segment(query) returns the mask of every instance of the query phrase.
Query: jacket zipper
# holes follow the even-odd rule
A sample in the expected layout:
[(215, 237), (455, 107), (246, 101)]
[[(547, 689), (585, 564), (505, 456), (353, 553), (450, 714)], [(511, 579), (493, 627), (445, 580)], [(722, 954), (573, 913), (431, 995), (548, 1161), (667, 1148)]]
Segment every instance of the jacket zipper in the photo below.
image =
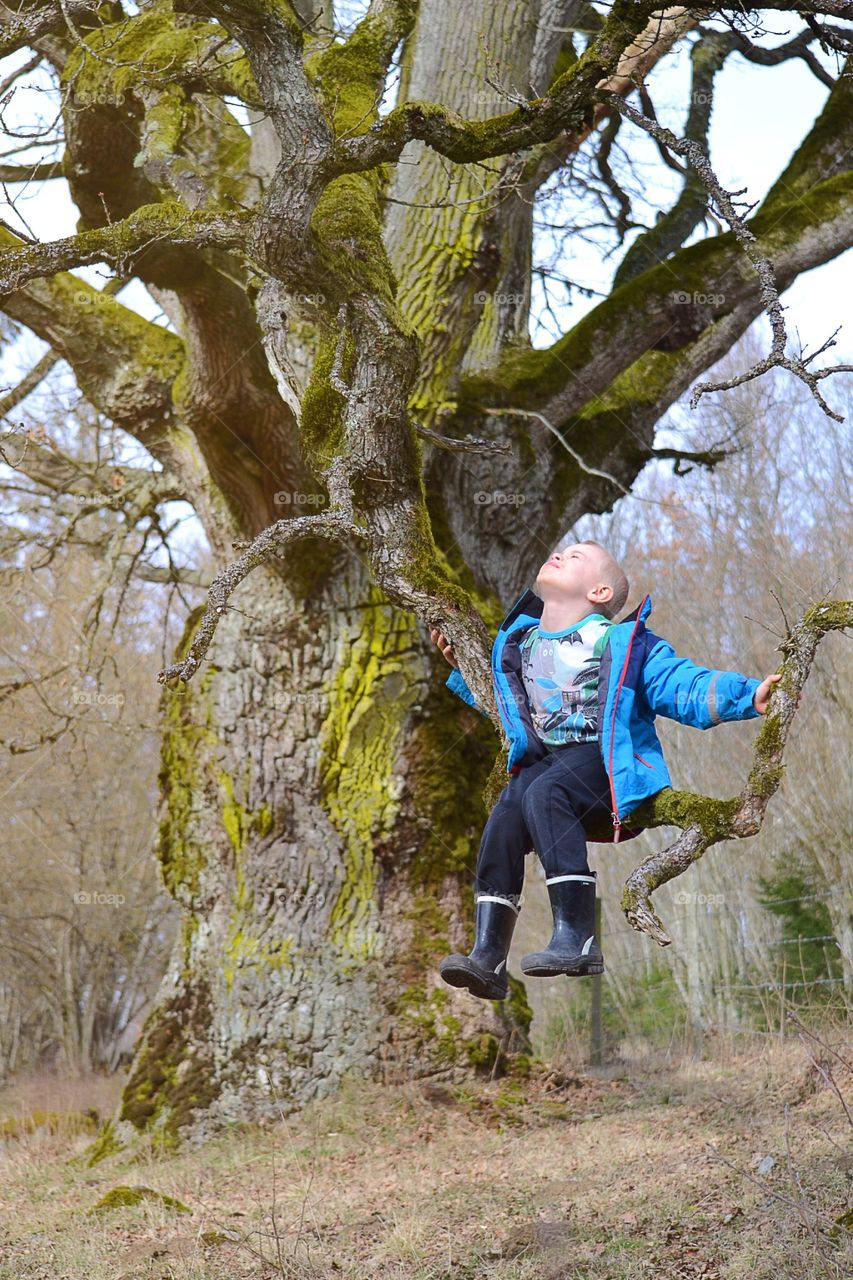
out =
[(614, 697), (613, 709), (611, 723), (611, 737), (609, 755), (608, 773), (613, 809), (611, 814), (614, 828), (614, 844), (620, 842), (622, 822), (619, 816), (612, 776), (613, 755), (616, 714), (619, 695), (625, 679), (633, 641), (640, 622), (640, 615), (648, 597), (648, 594), (640, 604), (636, 621), (630, 637), (622, 670)]

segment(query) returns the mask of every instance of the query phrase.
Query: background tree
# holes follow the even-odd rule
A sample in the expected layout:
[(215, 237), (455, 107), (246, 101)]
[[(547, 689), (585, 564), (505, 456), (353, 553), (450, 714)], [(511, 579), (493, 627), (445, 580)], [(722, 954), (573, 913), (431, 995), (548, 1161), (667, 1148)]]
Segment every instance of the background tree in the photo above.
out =
[[(423, 1075), (492, 1063), (516, 1013), (476, 1007), (437, 988), (434, 959), (468, 934), (471, 874), (495, 744), (488, 725), (447, 695), (426, 636), (435, 623), (450, 636), (477, 700), (493, 714), (487, 634), (567, 525), (584, 513), (608, 508), (654, 456), (658, 418), (767, 308), (773, 347), (745, 379), (778, 364), (803, 381), (831, 415), (812, 356), (788, 350), (778, 291), (852, 243), (849, 3), (768, 3), (798, 21), (793, 39), (769, 48), (736, 4), (660, 11), (650, 2), (449, 5), (377, 0), (345, 31), (329, 5), (283, 0), (155, 0), (135, 6), (64, 2), (6, 7), (4, 52), (18, 55), (6, 85), (46, 74), (62, 120), (36, 140), (50, 151), (39, 165), (4, 165), (5, 181), (65, 179), (79, 214), (77, 234), (44, 245), (2, 228), (4, 310), (65, 361), (97, 414), (139, 447), (121, 473), (122, 515), (109, 534), (105, 571), (142, 526), (156, 541), (165, 505), (180, 498), (196, 511), (218, 569), (242, 551), (190, 620), (164, 694), (159, 857), (166, 886), (183, 910), (180, 936), (124, 1098), (117, 1138), (147, 1127), (167, 1141), (181, 1128), (293, 1106), (333, 1088), (345, 1070)], [(734, 52), (760, 63), (802, 57), (827, 89), (825, 107), (758, 208), (739, 209), (704, 157), (715, 70)], [(636, 231), (610, 295), (545, 349), (533, 349), (528, 332), (536, 201), (577, 174), (578, 190), (610, 223), (614, 246)], [(670, 212), (651, 227), (631, 216), (630, 160), (615, 162), (614, 139), (650, 137), (683, 184)], [(69, 475), (62, 453), (36, 437), (6, 458), (36, 485), (103, 493), (121, 455)], [(694, 84), (683, 138), (657, 123), (649, 76), (675, 43), (690, 41)], [(169, 322), (158, 325), (115, 297), (127, 280), (140, 281)], [(112, 273), (101, 291), (70, 272), (96, 263)], [(12, 409), (40, 378), (38, 366), (10, 396)], [(393, 110), (381, 103), (390, 77), (398, 80)], [(688, 243), (709, 222), (717, 232)]]

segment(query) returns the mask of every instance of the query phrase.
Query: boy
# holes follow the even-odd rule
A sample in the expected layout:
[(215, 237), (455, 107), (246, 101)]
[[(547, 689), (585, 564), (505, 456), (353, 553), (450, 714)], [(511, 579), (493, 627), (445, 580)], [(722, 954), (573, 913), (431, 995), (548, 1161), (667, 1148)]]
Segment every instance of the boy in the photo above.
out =
[[(533, 846), (542, 862), (553, 916), (553, 934), (545, 949), (522, 957), (521, 968), (525, 976), (582, 975), (604, 972), (603, 956), (594, 935), (595, 874), (588, 866), (585, 824), (610, 819), (613, 843), (640, 833), (623, 826), (625, 818), (645, 799), (672, 784), (654, 727), (657, 713), (704, 730), (723, 721), (748, 719), (765, 713), (776, 674), (761, 681), (733, 672), (709, 670), (678, 656), (670, 645), (645, 627), (652, 606), (648, 594), (630, 617), (614, 623), (628, 596), (628, 582), (620, 566), (601, 544), (585, 540), (550, 556), (538, 573), (534, 590), (526, 589), (502, 623), (492, 650), (492, 672), (497, 704), (510, 746), (507, 770), (511, 777), (484, 826), (476, 870), (476, 939), (471, 954), (446, 956), (439, 968), (444, 981), (482, 998), (503, 1000), (507, 994), (506, 961), (520, 905), (525, 856)], [(470, 705), (478, 705), (457, 668), (446, 685)], [(437, 628), (430, 635), (451, 665), (457, 667), (452, 647)]]

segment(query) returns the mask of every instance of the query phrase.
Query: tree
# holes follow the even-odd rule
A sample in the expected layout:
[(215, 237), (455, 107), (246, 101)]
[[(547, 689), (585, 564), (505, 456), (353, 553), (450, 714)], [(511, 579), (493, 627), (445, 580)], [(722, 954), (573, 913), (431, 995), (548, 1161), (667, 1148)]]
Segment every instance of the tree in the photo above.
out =
[[(779, 294), (803, 271), (832, 259), (853, 241), (849, 2), (767, 3), (803, 22), (795, 38), (770, 49), (737, 3), (659, 11), (650, 0), (452, 5), (445, 0), (378, 0), (345, 32), (325, 0), (154, 0), (136, 5), (45, 2), (6, 9), (4, 52), (28, 49), (49, 70), (62, 107), (62, 154), (34, 166), (3, 166), (4, 180), (66, 181), (80, 216), (76, 235), (36, 244), (2, 227), (5, 313), (49, 343), (97, 411), (147, 452), (121, 475), (126, 514), (111, 543), (179, 497), (195, 508), (220, 573), (189, 621), (176, 661), (164, 674), (159, 857), (166, 885), (184, 911), (182, 931), (110, 1140), (146, 1128), (168, 1141), (183, 1128), (295, 1106), (334, 1087), (345, 1070), (409, 1077), (492, 1065), (524, 1009), (471, 1008), (436, 985), (435, 958), (469, 931), (472, 871), (495, 744), (487, 725), (445, 692), (427, 628), (441, 625), (481, 706), (496, 716), (489, 675), (489, 631), (562, 529), (582, 513), (607, 509), (654, 456), (657, 419), (767, 309), (774, 346), (748, 378), (776, 363), (804, 381), (831, 415), (812, 356), (788, 350)], [(827, 90), (825, 107), (758, 208), (739, 210), (704, 154), (715, 70), (736, 52), (758, 64), (802, 57)], [(550, 184), (574, 178), (589, 207), (605, 210), (622, 257), (612, 293), (544, 350), (529, 338), (535, 208)], [(681, 195), (655, 226), (632, 217), (630, 162), (614, 165), (614, 147), (648, 134), (681, 181)], [(690, 42), (694, 86), (684, 138), (658, 124), (647, 78), (676, 43)], [(101, 459), (70, 477), (51, 448), (31, 439), (14, 464), (34, 482), (96, 495), (106, 487)], [(169, 320), (151, 322), (115, 297), (126, 280), (141, 281)], [(699, 809), (680, 802), (654, 818), (695, 830)], [(775, 768), (795, 698), (790, 685), (766, 768)], [(95, 263), (114, 273), (100, 292), (70, 272)], [(395, 107), (381, 107), (392, 68), (400, 68)], [(701, 839), (717, 838), (724, 822), (716, 810)], [(836, 622), (826, 613), (811, 619), (810, 637)], [(715, 219), (720, 233), (687, 242)]]

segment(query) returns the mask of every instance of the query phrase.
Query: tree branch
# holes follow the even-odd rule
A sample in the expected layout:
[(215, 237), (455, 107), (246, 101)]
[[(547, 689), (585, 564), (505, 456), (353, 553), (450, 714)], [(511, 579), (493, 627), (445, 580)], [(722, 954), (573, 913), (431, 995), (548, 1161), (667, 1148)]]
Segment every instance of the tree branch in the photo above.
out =
[(29, 244), (21, 248), (6, 248), (0, 255), (0, 296), (15, 292), (31, 281), (92, 263), (107, 262), (122, 274), (132, 274), (130, 262), (134, 255), (154, 243), (229, 248), (243, 247), (253, 215), (247, 211), (224, 214), (220, 211), (190, 210), (177, 201), (165, 201), (138, 208), (121, 222), (47, 243)]
[(342, 513), (324, 513), (277, 522), (263, 531), (247, 546), (242, 555), (215, 578), (209, 589), (206, 609), (186, 656), (181, 662), (171, 665), (158, 673), (158, 680), (162, 685), (175, 678), (187, 682), (194, 676), (207, 652), (221, 616), (226, 612), (228, 600), (233, 592), (252, 570), (273, 558), (280, 556), (290, 544), (308, 537), (319, 537), (332, 541), (363, 540), (365, 530)]
[(799, 357), (786, 355), (787, 336), (779, 290), (772, 264), (760, 250), (756, 236), (737, 209), (734, 197), (742, 192), (728, 192), (722, 185), (701, 145), (694, 138), (678, 138), (668, 129), (642, 115), (617, 95), (606, 92), (600, 96), (655, 138), (686, 158), (708, 192), (715, 200), (719, 211), (728, 223), (758, 275), (762, 308), (770, 319), (773, 337), (771, 350), (767, 357), (744, 373), (726, 381), (700, 383), (693, 389), (689, 407), (694, 408), (702, 395), (712, 391), (729, 389), (755, 378), (775, 366), (786, 368), (806, 384), (827, 416), (841, 422), (844, 418), (829, 407), (818, 389), (818, 381), (834, 372), (848, 371), (848, 365), (813, 373), (805, 366), (834, 342), (834, 335), (816, 352), (806, 360)]
[(726, 801), (667, 788), (634, 811), (628, 820), (648, 828), (669, 825), (681, 827), (682, 833), (670, 847), (649, 857), (629, 875), (621, 902), (624, 913), (634, 928), (649, 935), (662, 947), (672, 942), (650, 901), (653, 891), (688, 869), (710, 846), (726, 839), (751, 837), (760, 830), (769, 800), (779, 787), (784, 772), (783, 753), (800, 694), (811, 668), (818, 644), (827, 632), (853, 626), (853, 601), (825, 601), (810, 607), (779, 646), (784, 656), (779, 670), (782, 676), (771, 695), (770, 704), (755, 743), (753, 765), (740, 795)]
[(338, 141), (328, 164), (335, 173), (363, 171), (397, 159), (408, 142), (419, 139), (444, 156), (461, 164), (512, 153), (547, 141), (568, 130), (581, 129), (590, 110), (596, 86), (614, 72), (626, 48), (643, 29), (652, 13), (661, 5), (653, 0), (640, 0), (639, 4), (616, 0), (600, 32), (577, 61), (556, 80), (546, 96), (526, 102), (513, 111), (483, 120), (464, 120), (438, 103), (410, 102), (402, 104), (357, 138)]

